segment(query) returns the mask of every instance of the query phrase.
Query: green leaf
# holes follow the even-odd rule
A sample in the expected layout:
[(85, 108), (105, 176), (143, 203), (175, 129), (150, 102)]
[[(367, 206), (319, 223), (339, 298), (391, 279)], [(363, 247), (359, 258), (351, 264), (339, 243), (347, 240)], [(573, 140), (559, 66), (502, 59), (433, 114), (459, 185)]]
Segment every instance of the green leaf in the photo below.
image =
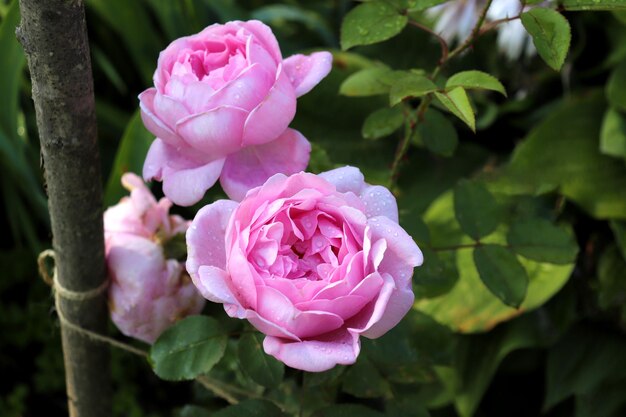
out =
[(186, 405), (177, 413), (177, 417), (211, 417), (212, 413), (205, 408), (199, 406), (193, 405)]
[(521, 15), (521, 20), (523, 25), (531, 36), (539, 54), (548, 65), (557, 71), (562, 67), (569, 49), (571, 38), (571, 29), (567, 19), (560, 14), (552, 9), (537, 7), (526, 12)]
[(600, 150), (603, 154), (626, 159), (626, 117), (613, 108), (610, 108), (605, 114), (602, 124), (600, 136)]
[(336, 366), (329, 370), (322, 372), (305, 372), (303, 379), (303, 386), (307, 388), (318, 387), (322, 385), (328, 386), (335, 382), (338, 378), (338, 377), (342, 375), (346, 368), (345, 366)]
[(558, 264), (568, 264), (574, 262), (578, 252), (578, 247), (572, 236), (565, 230), (553, 224), (547, 220), (536, 218), (516, 222), (512, 224), (506, 239), (514, 252), (529, 259), (542, 262)]
[(598, 265), (598, 303), (601, 308), (605, 310), (615, 307), (620, 307), (622, 311), (626, 310), (626, 280), (624, 274), (626, 270), (626, 262), (620, 250), (616, 244), (612, 244), (605, 250), (600, 258)]
[(498, 180), (501, 191), (510, 194), (539, 194), (556, 189), (569, 200), (577, 204), (594, 217), (601, 219), (626, 219), (626, 200), (624, 196), (624, 184), (626, 184), (626, 167), (623, 161), (599, 153), (598, 144), (601, 122), (605, 109), (603, 96), (597, 92), (593, 94), (587, 94), (584, 99), (574, 99), (554, 110), (516, 147), (509, 164), (504, 170)]
[(394, 398), (394, 400), (386, 402), (386, 415), (389, 417), (396, 417), (400, 416), (405, 417), (430, 417), (430, 414), (423, 404), (410, 397), (400, 399)]
[(339, 92), (340, 94), (351, 97), (361, 97), (384, 94), (388, 94), (393, 83), (399, 74), (405, 74), (401, 71), (394, 71), (386, 67), (378, 67), (367, 68), (356, 72), (351, 75), (341, 84)]
[(457, 282), (459, 275), (453, 258), (445, 257), (446, 253), (439, 254), (423, 247), (422, 251), (424, 255), (424, 264), (415, 269), (413, 278), (414, 290), (416, 298), (431, 298), (439, 296), (448, 292)]
[(616, 381), (609, 380), (600, 384), (591, 390), (576, 396), (575, 413), (575, 417), (623, 417), (626, 411), (626, 397), (623, 395), (626, 390), (626, 379), (620, 379)]
[(2, 58), (2, 65), (0, 65), (0, 92), (2, 92), (2, 100), (0, 100), (0, 129), (11, 139), (17, 137), (17, 128), (19, 101), (19, 96), (20, 80), (25, 64), (25, 59), (23, 50), (16, 39), (15, 32), (16, 28), (20, 21), (19, 5), (17, 0), (14, 0), (9, 7), (8, 11), (0, 23), (0, 55)]
[(124, 0), (87, 0), (86, 4), (88, 9), (96, 12), (123, 41), (115, 46), (126, 48), (135, 65), (139, 70), (145, 85), (151, 85), (153, 73), (156, 67), (159, 52), (164, 46), (141, 2), (128, 2)]
[(454, 189), (454, 204), (455, 216), (463, 231), (474, 239), (478, 240), (492, 233), (497, 227), (501, 220), (501, 214), (500, 209), (495, 199), (482, 183), (473, 181), (461, 180)]
[(359, 70), (375, 67), (375, 63), (353, 53), (337, 52), (334, 55), (334, 64), (330, 73), (322, 83), (298, 100), (298, 111), (291, 126), (305, 133), (310, 142), (319, 144), (326, 151), (334, 165), (347, 165), (359, 166), (370, 183), (386, 183), (389, 179), (389, 163), (393, 160), (396, 144), (392, 141), (364, 141), (361, 132), (363, 121), (370, 113), (386, 105), (386, 101), (381, 97), (367, 97), (357, 100), (336, 94), (340, 85), (348, 76)]
[(423, 96), (429, 93), (437, 91), (438, 87), (428, 78), (422, 74), (412, 73), (406, 73), (406, 74), (393, 83), (389, 93), (390, 95), (390, 105), (393, 106), (399, 103), (406, 98), (419, 97)]
[(354, 46), (374, 44), (391, 38), (401, 32), (408, 22), (408, 17), (401, 14), (398, 10), (388, 3), (382, 0), (377, 0), (361, 4), (352, 9), (344, 18), (341, 28), (341, 46), (344, 51)]
[(621, 336), (608, 333), (602, 330), (580, 326), (572, 330), (549, 351), (547, 361), (547, 379), (545, 409), (549, 409), (574, 394), (578, 395), (590, 392), (595, 388), (599, 388), (603, 383), (626, 377), (626, 344)]
[(610, 226), (614, 234), (615, 240), (621, 251), (625, 261), (626, 259), (626, 222), (614, 220), (610, 222)]
[(188, 5), (181, 1), (157, 0), (144, 0), (151, 9), (155, 16), (158, 20), (160, 25), (166, 33), (168, 39), (175, 39), (189, 34), (199, 30), (197, 23), (197, 19), (191, 19), (188, 15)]
[(358, 404), (338, 404), (316, 411), (311, 417), (384, 417), (384, 415), (379, 412)]
[(284, 373), (284, 365), (263, 351), (262, 342), (263, 336), (256, 332), (242, 334), (238, 344), (238, 355), (242, 370), (253, 379), (257, 383), (268, 388), (273, 388), (279, 385), (282, 381)]
[(154, 135), (146, 130), (141, 119), (139, 111), (137, 111), (128, 124), (120, 142), (105, 190), (104, 199), (105, 206), (110, 206), (117, 203), (128, 192), (123, 187), (121, 183), (121, 177), (126, 172), (133, 172), (141, 174), (146, 155), (154, 139)]
[(482, 245), (474, 249), (474, 260), (481, 279), (488, 289), (506, 304), (513, 307), (518, 308), (523, 301), (526, 294), (528, 283), (528, 275), (519, 261), (514, 254), (502, 246), (498, 245)]
[(626, 111), (626, 60), (617, 66), (617, 68), (612, 73), (606, 85), (606, 94), (610, 103), (622, 111)]
[(384, 108), (377, 110), (368, 116), (365, 121), (362, 128), (362, 134), (365, 139), (378, 139), (390, 135), (401, 127), (404, 123), (404, 116), (402, 110), (399, 108), (395, 107), (393, 108)]
[(455, 407), (460, 417), (470, 417), (474, 415), (498, 368), (502, 362), (508, 355), (517, 350), (539, 346), (545, 342), (545, 336), (540, 333), (537, 321), (525, 316), (504, 325), (500, 326), (486, 334), (467, 337), (461, 339), (456, 350), (455, 365), (455, 392), (454, 401)]
[(255, 9), (251, 14), (251, 18), (260, 20), (272, 26), (282, 24), (286, 21), (297, 22), (301, 24), (311, 31), (317, 33), (324, 43), (331, 45), (336, 43), (336, 39), (333, 33), (333, 30), (325, 19), (318, 13), (296, 5), (278, 4), (271, 4)]
[(451, 89), (455, 87), (463, 87), (467, 89), (483, 89), (496, 91), (506, 96), (507, 94), (505, 89), (498, 79), (491, 75), (481, 71), (473, 70), (469, 71), (464, 71), (455, 74), (448, 79), (446, 83), (446, 89)]
[(209, 371), (222, 357), (226, 348), (227, 336), (216, 319), (205, 316), (190, 316), (178, 322), (161, 334), (151, 348), (150, 353), (150, 360), (157, 375), (161, 378), (167, 380), (178, 380), (193, 379), (198, 376)]
[(412, 139), (417, 144), (422, 144), (433, 153), (447, 157), (451, 157), (454, 153), (458, 145), (458, 135), (452, 122), (446, 117), (438, 111), (432, 108), (428, 108), (424, 115), (423, 120), (420, 121), (415, 130), (415, 134)]
[(235, 405), (232, 405), (212, 414), (213, 417), (270, 417), (286, 417), (286, 415), (275, 405), (269, 401), (257, 399), (251, 399), (239, 403)]
[(559, 3), (565, 10), (574, 11), (590, 11), (613, 10), (626, 10), (626, 2), (623, 0), (560, 0)]
[[(527, 294), (519, 310), (502, 303), (499, 298), (492, 294), (481, 281), (473, 256), (472, 248), (460, 248), (446, 251), (439, 251), (439, 255), (450, 254), (460, 277), (452, 289), (439, 297), (418, 299), (414, 304), (414, 308), (431, 316), (440, 323), (449, 327), (457, 332), (466, 333), (482, 332), (491, 329), (499, 323), (517, 316), (522, 312), (528, 312), (542, 305), (561, 289), (571, 276), (574, 264), (561, 265), (542, 263), (522, 258), (518, 258), (527, 273), (529, 280)], [(431, 232), (431, 248), (448, 248), (460, 245), (471, 245), (475, 242), (462, 232), (454, 214), (453, 192), (449, 191), (443, 194), (432, 203), (424, 215), (424, 219)], [(503, 224), (493, 233), (481, 240), (482, 243), (497, 244), (502, 245), (506, 244), (506, 228)], [(517, 204), (517, 200), (512, 199), (508, 204)]]
[(469, 126), (471, 130), (475, 132), (475, 118), (474, 111), (464, 88), (460, 87), (457, 87), (445, 92), (435, 92), (435, 95), (442, 105)]
[(446, 2), (448, 0), (405, 0), (406, 6), (410, 12), (414, 12), (421, 11), (426, 9)]
[(363, 356), (358, 359), (357, 363), (348, 368), (344, 376), (342, 388), (344, 392), (355, 396), (359, 398), (373, 398), (384, 397), (386, 398), (391, 396), (391, 387), (389, 383), (381, 374), (367, 357)]

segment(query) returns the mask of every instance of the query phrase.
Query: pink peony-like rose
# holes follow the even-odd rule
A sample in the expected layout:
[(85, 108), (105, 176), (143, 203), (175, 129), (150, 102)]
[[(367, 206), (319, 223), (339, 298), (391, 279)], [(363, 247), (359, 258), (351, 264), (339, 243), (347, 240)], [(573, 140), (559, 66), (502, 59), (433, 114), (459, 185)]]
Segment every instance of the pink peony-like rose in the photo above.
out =
[(241, 200), (248, 190), (260, 185), (275, 173), (292, 174), (305, 169), (309, 159), (310, 144), (300, 133), (287, 127), (295, 115), (297, 97), (307, 93), (330, 72), (333, 57), (327, 52), (318, 52), (307, 56), (298, 54), (283, 60), (279, 46), (270, 28), (259, 21), (246, 21), (235, 21), (224, 24), (213, 24), (197, 34), (175, 40), (160, 55), (154, 77), (155, 87), (147, 89), (139, 96), (142, 119), (147, 129), (157, 136), (148, 153), (143, 170), (143, 178), (162, 180), (165, 195), (177, 205), (191, 205), (199, 201), (207, 190), (219, 179), (230, 199)]
[(360, 350), (359, 336), (378, 338), (395, 326), (410, 309), (414, 300), (411, 284), (412, 269), (422, 263), (422, 254), (412, 238), (399, 226), (397, 205), (394, 196), (384, 187), (367, 185), (358, 168), (344, 167), (318, 175), (299, 173), (289, 177), (277, 173), (261, 186), (250, 191), (240, 203), (222, 199), (201, 209), (187, 232), (188, 259), (186, 265), (194, 283), (206, 299), (223, 304), (228, 316), (247, 320), (265, 335), (264, 350), (291, 367), (308, 371), (324, 371), (338, 364), (354, 364)]
[(165, 248), (176, 249), (176, 239), (187, 231), (189, 222), (176, 215), (167, 215), (172, 204), (168, 199), (164, 198), (157, 202), (139, 176), (128, 172), (122, 176), (122, 184), (131, 191), (131, 195), (122, 199), (118, 204), (107, 209), (104, 214), (105, 252), (109, 277), (111, 281), (109, 291), (109, 307), (112, 320), (123, 334), (151, 343), (168, 327), (180, 318), (201, 312), (205, 302), (189, 278), (181, 261), (176, 259), (166, 259)]

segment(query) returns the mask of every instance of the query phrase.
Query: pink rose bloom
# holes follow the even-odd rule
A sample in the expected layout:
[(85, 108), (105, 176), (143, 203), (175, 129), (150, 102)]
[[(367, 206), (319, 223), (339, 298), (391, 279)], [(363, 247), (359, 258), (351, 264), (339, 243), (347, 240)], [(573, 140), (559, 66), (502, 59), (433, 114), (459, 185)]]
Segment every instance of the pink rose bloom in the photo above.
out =
[(125, 197), (116, 205), (106, 210), (104, 214), (105, 252), (109, 277), (111, 281), (109, 291), (109, 307), (112, 320), (123, 334), (151, 343), (168, 327), (177, 320), (188, 315), (200, 313), (206, 301), (199, 294), (186, 273), (182, 262), (176, 259), (165, 259), (164, 246), (171, 238), (186, 232), (189, 222), (176, 215), (167, 215), (172, 204), (168, 199), (164, 198), (157, 202), (139, 176), (128, 172), (122, 176), (122, 183), (131, 193), (130, 197)]
[(219, 179), (223, 188), (230, 198), (240, 201), (249, 189), (260, 185), (275, 173), (292, 174), (305, 169), (309, 159), (310, 144), (300, 133), (288, 127), (295, 114), (297, 97), (306, 94), (330, 72), (333, 57), (327, 52), (319, 52), (308, 55), (295, 55), (283, 60), (279, 46), (270, 28), (259, 21), (244, 22), (239, 21), (211, 25), (198, 34), (174, 40), (160, 55), (154, 77), (155, 87), (147, 89), (139, 96), (142, 119), (147, 129), (157, 136), (148, 153), (143, 172), (144, 178), (162, 181), (164, 194), (176, 204), (187, 206), (198, 202), (207, 190)]
[(221, 199), (200, 210), (187, 233), (188, 256), (187, 269), (204, 298), (223, 304), (228, 316), (247, 320), (265, 335), (264, 350), (291, 367), (314, 372), (327, 370), (338, 364), (353, 364), (360, 351), (359, 335), (376, 339), (395, 326), (410, 309), (414, 300), (411, 284), (412, 270), (423, 262), (422, 254), (412, 238), (399, 226), (397, 205), (394, 196), (384, 187), (367, 185), (358, 168), (345, 167), (318, 175), (300, 173), (287, 177), (281, 174), (274, 175), (262, 186), (249, 191), (241, 203)]

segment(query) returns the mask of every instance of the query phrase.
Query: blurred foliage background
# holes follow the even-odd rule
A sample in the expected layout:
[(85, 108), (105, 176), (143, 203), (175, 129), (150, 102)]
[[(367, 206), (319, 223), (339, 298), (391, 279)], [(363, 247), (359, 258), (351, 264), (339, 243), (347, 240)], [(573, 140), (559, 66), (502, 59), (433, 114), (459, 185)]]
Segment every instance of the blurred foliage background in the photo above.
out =
[[(439, 43), (431, 34), (409, 25), (387, 42), (340, 50), (340, 28), (345, 15), (359, 3), (346, 0), (290, 0), (270, 2), (255, 0), (85, 0), (91, 47), (106, 205), (114, 204), (124, 193), (119, 184), (121, 172), (139, 171), (152, 138), (139, 120), (137, 95), (150, 85), (159, 51), (175, 38), (199, 31), (210, 23), (257, 18), (272, 26), (285, 56), (314, 49), (331, 49), (335, 56), (333, 73), (300, 101), (293, 125), (314, 144), (310, 170), (316, 172), (347, 164), (361, 167), (369, 183), (392, 184), (400, 205), (401, 223), (425, 251), (426, 263), (414, 273), (415, 308), (398, 327), (379, 340), (364, 340), (358, 364), (318, 374), (303, 374), (274, 363), (266, 377), (247, 374), (242, 350), (258, 348), (259, 338), (230, 339), (224, 357), (209, 375), (215, 381), (222, 381), (242, 403), (232, 408), (194, 382), (172, 383), (159, 380), (145, 362), (120, 351), (112, 351), (116, 416), (207, 416), (262, 415), (279, 416), (278, 406), (289, 416), (537, 416), (616, 417), (626, 415), (626, 135), (626, 15), (622, 12), (565, 12), (572, 31), (572, 45), (562, 70), (557, 73), (537, 57), (511, 61), (496, 53), (496, 34), (489, 32), (442, 70), (441, 79), (463, 70), (481, 70), (499, 78), (509, 95), (474, 90), (470, 94), (476, 116), (476, 134), (437, 101), (424, 127), (407, 131), (411, 115), (421, 101), (409, 98), (390, 110), (387, 86), (371, 94), (342, 82), (362, 70), (431, 71), (440, 59)], [(16, 0), (0, 2), (0, 231), (0, 373), (0, 416), (66, 415), (62, 358), (50, 291), (37, 277), (36, 254), (51, 242), (31, 89), (23, 52), (13, 35), (20, 18)], [(208, 306), (206, 312), (236, 331), (243, 325), (228, 318), (219, 306)], [(197, 207), (178, 210), (188, 218), (222, 193), (213, 189)], [(410, 134), (408, 146), (392, 179), (391, 169), (399, 144)], [(433, 23), (418, 11), (413, 17), (427, 26)], [(385, 108), (379, 120), (367, 117)]]

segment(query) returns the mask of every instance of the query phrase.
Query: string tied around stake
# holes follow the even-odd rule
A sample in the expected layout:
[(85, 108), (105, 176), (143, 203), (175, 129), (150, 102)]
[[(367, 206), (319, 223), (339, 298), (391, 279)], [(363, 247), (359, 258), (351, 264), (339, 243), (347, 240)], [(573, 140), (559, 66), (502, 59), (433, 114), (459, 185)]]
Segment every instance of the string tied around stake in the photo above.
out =
[[(60, 301), (61, 298), (73, 301), (86, 301), (97, 297), (103, 294), (108, 288), (110, 283), (108, 279), (96, 288), (84, 291), (76, 291), (67, 289), (60, 284), (57, 275), (55, 252), (51, 249), (46, 249), (39, 254), (38, 259), (38, 265), (39, 273), (43, 280), (52, 288), (55, 301), (55, 308), (61, 325), (79, 333), (95, 341), (108, 344), (138, 355), (145, 357), (147, 356), (147, 352), (127, 344), (85, 328), (72, 322), (66, 317), (61, 308)], [(52, 276), (50, 274), (46, 265), (47, 259), (51, 259), (55, 263)]]

